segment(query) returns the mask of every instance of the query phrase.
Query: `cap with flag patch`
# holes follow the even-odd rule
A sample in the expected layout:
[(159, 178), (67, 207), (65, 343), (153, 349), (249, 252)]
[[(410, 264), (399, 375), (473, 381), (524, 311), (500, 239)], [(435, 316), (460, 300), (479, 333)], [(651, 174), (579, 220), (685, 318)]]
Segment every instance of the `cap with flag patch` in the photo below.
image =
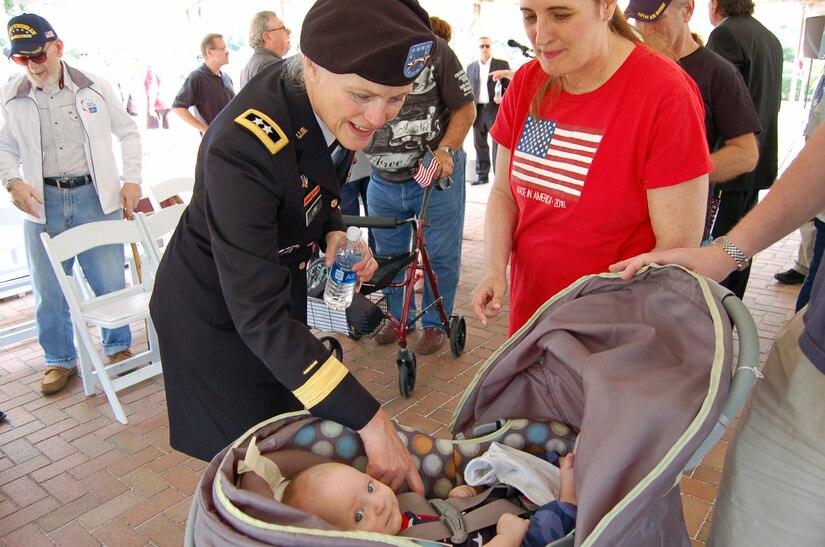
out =
[(301, 32), (301, 50), (311, 60), (325, 69), (336, 74), (355, 74), (375, 83), (390, 86), (402, 86), (411, 83), (431, 61), (436, 48), (436, 40), (431, 30), (428, 13), (414, 0), (382, 0), (379, 8), (374, 0), (317, 0), (305, 17)]
[(8, 20), (8, 33), (11, 46), (10, 47), (9, 56), (19, 55), (28, 56), (36, 56), (43, 52), (47, 43), (56, 40), (58, 36), (48, 21), (44, 18), (35, 14), (25, 13)]

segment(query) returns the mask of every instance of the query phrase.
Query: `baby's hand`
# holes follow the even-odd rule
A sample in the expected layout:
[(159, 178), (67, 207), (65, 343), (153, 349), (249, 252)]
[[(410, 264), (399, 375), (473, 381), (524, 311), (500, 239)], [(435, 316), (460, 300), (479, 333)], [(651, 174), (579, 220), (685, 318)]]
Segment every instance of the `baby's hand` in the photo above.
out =
[(450, 492), (448, 496), (450, 498), (470, 497), (474, 496), (478, 493), (475, 488), (469, 485), (461, 485), (453, 488)]
[(487, 545), (505, 546), (516, 546), (520, 545), (529, 527), (529, 521), (508, 513), (501, 516), (498, 520), (496, 530), (497, 534), (493, 541)]
[(560, 490), (558, 498), (559, 502), (567, 502), (575, 505), (577, 503), (576, 494), (574, 472), (575, 452), (570, 452), (564, 457), (560, 459)]

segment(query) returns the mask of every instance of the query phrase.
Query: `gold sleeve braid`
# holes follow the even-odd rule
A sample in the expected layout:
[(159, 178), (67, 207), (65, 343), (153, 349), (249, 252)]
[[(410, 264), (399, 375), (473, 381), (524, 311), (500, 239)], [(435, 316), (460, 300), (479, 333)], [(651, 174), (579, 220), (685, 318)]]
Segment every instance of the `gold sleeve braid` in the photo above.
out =
[[(321, 402), (334, 391), (347, 375), (348, 369), (339, 361), (334, 356), (330, 356), (312, 376), (301, 386), (292, 392), (300, 402), (308, 409), (310, 409)], [(313, 368), (309, 367), (307, 371)]]

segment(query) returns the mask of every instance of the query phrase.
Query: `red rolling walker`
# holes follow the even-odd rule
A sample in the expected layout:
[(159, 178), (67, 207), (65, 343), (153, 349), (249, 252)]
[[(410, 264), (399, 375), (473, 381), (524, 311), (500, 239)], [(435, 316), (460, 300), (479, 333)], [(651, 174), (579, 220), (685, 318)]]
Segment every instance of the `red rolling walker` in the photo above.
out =
[[(424, 235), (424, 228), (429, 225), (426, 208), (435, 183), (426, 188), (422, 202), (420, 215), (408, 218), (344, 216), (344, 222), (349, 226), (384, 229), (397, 229), (401, 226), (411, 226), (410, 248), (408, 252), (397, 256), (374, 255), (379, 267), (370, 281), (362, 284), (361, 293), (365, 295), (387, 288), (403, 288), (403, 301), (401, 317), (396, 319), (388, 310), (384, 317), (394, 325), (399, 348), (396, 360), (399, 371), (399, 388), (402, 395), (409, 398), (415, 386), (417, 365), (415, 353), (407, 347), (408, 326), (413, 324), (435, 305), (446, 334), (449, 339), (451, 352), (455, 356), (460, 356), (464, 350), (466, 339), (466, 324), (463, 316), (457, 315), (447, 317), (438, 287), (437, 277), (432, 269)], [(434, 300), (431, 305), (423, 309), (414, 317), (410, 318), (410, 304), (414, 295), (414, 285), (418, 272), (428, 278), (433, 292)], [(392, 281), (404, 269), (404, 278), (397, 282)]]

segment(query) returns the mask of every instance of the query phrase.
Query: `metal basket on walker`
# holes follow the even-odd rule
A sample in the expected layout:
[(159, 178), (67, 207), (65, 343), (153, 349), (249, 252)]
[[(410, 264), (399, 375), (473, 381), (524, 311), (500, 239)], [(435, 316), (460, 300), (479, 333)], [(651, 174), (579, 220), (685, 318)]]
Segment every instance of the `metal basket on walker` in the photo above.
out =
[(307, 325), (323, 332), (332, 332), (344, 334), (355, 340), (365, 336), (370, 338), (383, 326), (387, 310), (387, 305), (384, 297), (379, 293), (373, 293), (368, 296), (358, 293), (354, 293), (352, 304), (345, 310), (334, 310), (329, 308), (323, 299), (323, 295), (326, 283), (323, 281), (309, 292), (307, 300)]

